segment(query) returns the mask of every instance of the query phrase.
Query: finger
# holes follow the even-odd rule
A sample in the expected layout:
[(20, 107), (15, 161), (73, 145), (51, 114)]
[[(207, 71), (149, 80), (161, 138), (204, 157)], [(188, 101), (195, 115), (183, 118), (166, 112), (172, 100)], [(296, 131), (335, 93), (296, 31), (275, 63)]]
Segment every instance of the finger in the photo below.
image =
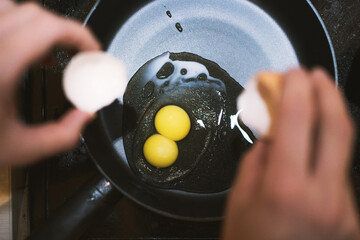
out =
[(2, 13), (7, 11), (12, 8), (16, 6), (16, 5), (13, 1), (7, 0), (0, 0), (0, 14), (2, 14)]
[(233, 229), (238, 222), (242, 215), (243, 210), (247, 208), (247, 205), (252, 198), (256, 190), (256, 186), (259, 181), (261, 175), (262, 163), (263, 163), (266, 150), (266, 142), (258, 141), (248, 153), (244, 157), (241, 164), (239, 169), (237, 178), (229, 196), (228, 202), (226, 206), (225, 221), (223, 230), (225, 235), (232, 232), (231, 229)]
[(19, 149), (15, 151), (18, 156), (13, 158), (16, 159), (10, 163), (13, 165), (17, 165), (26, 164), (69, 150), (74, 147), (75, 147), (79, 140), (80, 134), (86, 123), (93, 119), (93, 115), (77, 110), (72, 110), (58, 122), (48, 124), (36, 127), (29, 127), (23, 126), (19, 128), (16, 134), (18, 138), (17, 145)]
[(262, 141), (258, 141), (248, 153), (243, 158), (239, 169), (237, 175), (238, 173), (237, 179), (236, 179), (232, 190), (232, 194), (231, 201), (235, 202), (241, 205), (246, 204), (252, 197), (255, 191), (262, 175), (262, 171), (264, 163), (265, 156), (267, 144)]
[(5, 0), (0, 0), (0, 2), (6, 2), (5, 3), (2, 9), (0, 4), (0, 29), (1, 39), (5, 39), (6, 35), (17, 30), (25, 24), (43, 11), (37, 4), (33, 3), (27, 3), (19, 5), (15, 5), (13, 2)]
[(311, 75), (314, 83), (319, 108), (318, 111), (319, 117), (318, 124), (319, 130), (318, 135), (317, 152), (315, 153), (316, 165), (316, 172), (320, 178), (329, 183), (331, 181), (343, 181), (343, 179), (346, 175), (352, 153), (354, 134), (354, 130), (352, 121), (348, 113), (343, 99), (339, 91), (335, 87), (330, 78), (323, 70), (318, 69), (313, 71)]
[(282, 179), (281, 181), (287, 181), (287, 178), (291, 177), (295, 179), (306, 175), (308, 169), (310, 156), (314, 114), (313, 88), (309, 76), (305, 70), (300, 69), (290, 71), (284, 75), (284, 87), (278, 115), (278, 121), (275, 126), (274, 136), (272, 144), (269, 148), (269, 163), (266, 169), (268, 177), (272, 179), (275, 177)]
[(350, 233), (354, 236), (349, 236), (342, 238), (345, 239), (360, 239), (360, 229), (359, 222), (358, 207), (356, 203), (356, 198), (355, 198), (353, 190), (350, 183), (346, 181), (346, 186), (343, 190), (345, 197), (344, 207), (345, 209), (343, 214), (344, 218), (343, 217), (344, 221), (342, 221), (343, 233)]
[[(5, 70), (2, 74), (9, 79), (13, 79), (19, 76), (27, 66), (45, 56), (52, 47), (59, 45), (68, 48), (74, 48), (80, 51), (100, 50), (100, 45), (91, 33), (87, 28), (83, 28), (80, 24), (73, 21), (63, 19), (50, 13), (43, 11), (41, 14), (31, 21), (30, 21), (20, 29), (9, 36), (1, 43), (0, 52), (5, 51), (9, 51), (13, 53), (5, 59), (0, 56), (0, 61), (3, 65)], [(26, 42), (22, 40), (26, 38)]]

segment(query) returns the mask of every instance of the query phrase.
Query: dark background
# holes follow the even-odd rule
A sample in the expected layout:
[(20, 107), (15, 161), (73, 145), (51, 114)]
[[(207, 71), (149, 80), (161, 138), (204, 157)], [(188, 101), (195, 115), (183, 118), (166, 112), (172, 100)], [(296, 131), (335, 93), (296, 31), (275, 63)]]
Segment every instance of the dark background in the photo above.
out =
[[(27, 168), (13, 169), (13, 192), (21, 192), (24, 188), (29, 191), (28, 200), (28, 207), (24, 211), (21, 205), (21, 199), (15, 197), (13, 201), (14, 211), (14, 238), (25, 228), (30, 232), (39, 226), (70, 196), (91, 178), (99, 174), (86, 152), (85, 147), (81, 145), (74, 150)], [(192, 223), (175, 220), (159, 216), (136, 205), (126, 198), (122, 198), (108, 216), (86, 232), (80, 239), (126, 239), (163, 238), (216, 239), (219, 234), (220, 222), (206, 223)], [(318, 11), (326, 26), (334, 46), (339, 72), (339, 85), (346, 94), (349, 106), (356, 123), (360, 124), (360, 0), (313, 0), (312, 2)], [(70, 57), (65, 51), (55, 50), (54, 57), (59, 63), (52, 67), (36, 67), (27, 73), (23, 82), (23, 115), (25, 120), (30, 123), (41, 122), (58, 118), (70, 105), (65, 99), (61, 90), (61, 76), (63, 68)], [(39, 0), (38, 3), (49, 9), (67, 17), (83, 21), (96, 0)], [(351, 173), (358, 202), (360, 198), (360, 162), (359, 153), (354, 156), (354, 162)], [(360, 153), (360, 143), (356, 150)]]

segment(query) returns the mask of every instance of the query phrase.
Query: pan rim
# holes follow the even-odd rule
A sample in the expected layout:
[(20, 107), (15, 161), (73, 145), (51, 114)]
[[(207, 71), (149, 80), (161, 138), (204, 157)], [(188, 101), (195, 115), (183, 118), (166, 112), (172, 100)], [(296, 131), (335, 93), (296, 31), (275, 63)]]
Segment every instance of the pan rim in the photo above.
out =
[(334, 77), (335, 83), (338, 88), (339, 84), (338, 73), (338, 68), (336, 55), (335, 50), (333, 46), (334, 46), (331, 39), (330, 35), (324, 22), (319, 13), (315, 7), (310, 0), (306, 0), (309, 5), (316, 16), (318, 20), (322, 27), (328, 42), (332, 57), (334, 70)]
[[(223, 219), (223, 216), (218, 217), (200, 218), (189, 217), (172, 214), (166, 211), (161, 210), (148, 205), (137, 199), (127, 192), (122, 189), (116, 182), (111, 179), (98, 163), (96, 159), (91, 152), (92, 152), (87, 143), (85, 137), (83, 140), (88, 151), (100, 172), (123, 194), (130, 199), (136, 203), (152, 211), (160, 214), (164, 216), (167, 216), (172, 218), (185, 220), (192, 221), (215, 221)], [(336, 85), (338, 85), (338, 71), (335, 51), (332, 42), (331, 38), (325, 25), (321, 17), (312, 3), (308, 0), (306, 0), (307, 4), (309, 5), (316, 17), (318, 21), (321, 25), (323, 31), (326, 37), (332, 57), (332, 61), (333, 65), (332, 66), (334, 70), (334, 76)], [(89, 14), (84, 22), (84, 26), (87, 24), (93, 14), (96, 10), (101, 1), (102, 0), (97, 0)], [(225, 191), (231, 191), (229, 189)], [(245, 0), (243, 1), (249, 1)]]

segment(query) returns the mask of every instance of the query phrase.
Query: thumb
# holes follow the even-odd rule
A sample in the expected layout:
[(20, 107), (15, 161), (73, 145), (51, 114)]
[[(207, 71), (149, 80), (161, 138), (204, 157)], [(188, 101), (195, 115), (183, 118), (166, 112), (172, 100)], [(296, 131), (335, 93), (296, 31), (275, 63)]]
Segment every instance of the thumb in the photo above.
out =
[(257, 189), (256, 188), (259, 183), (260, 178), (262, 170), (262, 166), (267, 148), (267, 144), (260, 139), (247, 154), (243, 158), (238, 171), (238, 175), (228, 199), (225, 211), (225, 220), (223, 226), (223, 239), (234, 239), (234, 229), (238, 228), (239, 220), (241, 220), (242, 213), (247, 206), (253, 199), (252, 197)]
[(69, 150), (75, 147), (79, 140), (80, 134), (87, 123), (94, 118), (94, 115), (75, 109), (70, 111), (59, 121), (51, 123), (47, 123), (43, 125), (34, 127), (23, 127), (17, 132), (20, 149), (17, 151), (21, 158), (15, 158), (18, 162), (12, 162), (13, 165), (25, 164)]
[(233, 190), (232, 194), (230, 199), (240, 205), (245, 204), (251, 199), (252, 195), (256, 189), (257, 185), (262, 174), (263, 167), (266, 149), (267, 149), (267, 145), (263, 140), (259, 140), (248, 153), (245, 154), (239, 167), (237, 175), (238, 175), (234, 183)]

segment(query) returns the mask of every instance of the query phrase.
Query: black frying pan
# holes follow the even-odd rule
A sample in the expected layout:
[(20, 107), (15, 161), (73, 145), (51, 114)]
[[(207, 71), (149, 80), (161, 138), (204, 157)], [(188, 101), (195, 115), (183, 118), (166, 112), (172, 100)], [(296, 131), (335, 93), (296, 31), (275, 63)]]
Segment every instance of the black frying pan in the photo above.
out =
[[(299, 63), (307, 67), (321, 66), (325, 68), (337, 79), (337, 66), (331, 42), (322, 21), (309, 0), (258, 0), (250, 1), (240, 0), (208, 1), (204, 0), (192, 1), (166, 1), (160, 0), (154, 1), (128, 0), (130, 1), (106, 0), (98, 2), (86, 23), (94, 32), (103, 45), (104, 49), (124, 60), (130, 76), (145, 62), (167, 50), (172, 51), (187, 51), (195, 53), (218, 63), (243, 85), (247, 78), (258, 70), (265, 68), (282, 71)], [(111, 184), (124, 195), (144, 207), (161, 214), (172, 217), (190, 220), (214, 220), (222, 218), (227, 191), (205, 194), (158, 188), (145, 183), (135, 176), (127, 164), (121, 143), (123, 117), (121, 99), (98, 112), (98, 116), (84, 132), (83, 137), (89, 152), (100, 171)], [(209, 29), (210, 35), (200, 40), (188, 38), (191, 31), (195, 32), (193, 27), (205, 34), (204, 29)], [(218, 36), (210, 36), (214, 29), (219, 29)], [(167, 36), (162, 39), (156, 36), (157, 31)], [(189, 41), (178, 41), (180, 34)], [(225, 15), (219, 25), (217, 16)], [(178, 21), (182, 26), (182, 31), (176, 28)], [(238, 45), (243, 39), (245, 47)], [(172, 41), (170, 46), (164, 39)], [(166, 11), (171, 11), (171, 19)], [(229, 41), (225, 46), (221, 41)], [(152, 28), (153, 33), (145, 32)], [(106, 196), (107, 191), (101, 193)], [(141, 19), (145, 20), (139, 25)], [(224, 46), (230, 50), (225, 51)], [(215, 21), (210, 20), (215, 16)], [(223, 35), (222, 30), (227, 30)], [(226, 38), (220, 38), (225, 34)], [(210, 4), (216, 2), (215, 6)]]
[[(122, 135), (122, 106), (120, 100), (99, 112), (99, 116), (87, 129), (83, 135), (87, 146), (96, 164), (105, 177), (119, 190), (126, 196), (145, 207), (165, 215), (189, 219), (215, 219), (222, 216), (226, 191), (213, 194), (198, 194), (179, 191), (166, 190), (150, 186), (135, 176), (127, 164), (118, 140)], [(92, 15), (88, 23), (103, 44), (106, 50), (110, 44), (109, 52), (122, 58), (130, 69), (128, 73), (133, 74), (142, 64), (149, 60), (150, 56), (154, 57), (163, 51), (162, 47), (154, 44), (167, 45), (167, 41), (171, 42), (170, 48), (178, 49), (178, 44), (186, 51), (196, 51), (203, 46), (188, 40), (193, 45), (176, 43), (178, 35), (175, 28), (175, 22), (165, 14), (169, 10), (173, 16), (184, 14), (181, 4), (188, 4), (180, 1), (171, 1), (158, 4), (154, 1), (145, 7), (151, 10), (143, 10), (128, 21), (125, 20), (138, 8), (144, 5), (144, 1), (132, 1), (130, 5), (125, 1), (108, 0), (101, 2)], [(244, 49), (233, 49), (233, 57), (222, 59), (218, 50), (215, 45), (213, 58), (206, 56), (212, 60), (216, 58), (223, 62), (228, 61), (229, 68), (243, 58), (254, 63), (264, 58), (279, 58), (277, 52), (286, 47), (287, 42), (291, 44), (300, 63), (310, 67), (318, 65), (325, 66), (336, 78), (336, 67), (331, 44), (319, 18), (310, 3), (306, 1), (272, 1), (253, 1), (271, 16), (264, 20), (263, 12), (250, 9), (252, 15), (243, 21), (253, 20), (251, 27), (257, 26), (263, 32), (264, 43), (260, 43), (263, 39), (255, 39), (262, 51), (254, 50), (258, 56), (252, 58), (246, 53), (238, 58), (236, 52)], [(289, 47), (284, 53), (286, 59), (270, 59), (268, 63), (263, 63), (255, 66), (259, 68), (262, 66), (283, 69), (290, 66), (289, 62), (294, 61)], [(267, 33), (265, 28), (272, 28), (272, 22), (265, 26), (267, 21), (274, 21), (284, 30), (288, 39), (270, 35), (274, 33), (278, 33), (276, 29)], [(165, 31), (170, 31), (166, 37), (165, 43), (160, 41), (151, 33), (145, 33), (147, 28), (152, 28), (154, 32), (158, 31), (163, 35)], [(213, 16), (207, 12), (202, 15), (204, 8), (210, 8), (203, 5), (202, 9), (196, 9), (199, 13), (195, 21), (200, 22), (204, 20), (207, 25), (207, 16)], [(264, 53), (268, 47), (271, 51), (272, 46), (267, 46), (274, 38), (285, 42), (279, 47), (273, 47), (274, 53)], [(178, 21), (187, 23), (184, 28), (196, 27), (191, 18), (181, 16)], [(241, 5), (238, 11), (244, 11), (248, 4), (243, 5), (243, 1), (216, 1), (221, 5), (231, 2)], [(257, 69), (253, 67), (244, 73), (238, 74), (239, 78), (253, 74)], [(144, 53), (147, 49), (142, 49), (143, 45), (150, 45), (149, 56)], [(168, 17), (169, 19), (165, 26), (157, 26), (158, 21), (166, 21)], [(237, 30), (242, 30), (251, 32), (247, 26), (240, 26)], [(234, 19), (244, 20), (242, 16), (233, 16)], [(132, 54), (136, 51), (135, 46), (141, 49), (140, 53)], [(125, 40), (131, 40), (135, 42), (131, 45), (126, 43)], [(138, 19), (144, 20), (143, 26), (139, 25)], [(152, 19), (162, 14), (159, 20)], [(251, 37), (259, 38), (255, 32)], [(156, 11), (153, 15), (146, 11)], [(135, 62), (139, 62), (137, 66), (133, 66)], [(193, 6), (199, 7), (194, 1)], [(263, 21), (257, 21), (260, 17)], [(121, 26), (125, 21), (125, 27)], [(157, 49), (151, 51), (151, 47)], [(243, 35), (239, 34), (240, 40)], [(126, 58), (130, 59), (128, 64)], [(202, 44), (211, 44), (206, 42)]]

